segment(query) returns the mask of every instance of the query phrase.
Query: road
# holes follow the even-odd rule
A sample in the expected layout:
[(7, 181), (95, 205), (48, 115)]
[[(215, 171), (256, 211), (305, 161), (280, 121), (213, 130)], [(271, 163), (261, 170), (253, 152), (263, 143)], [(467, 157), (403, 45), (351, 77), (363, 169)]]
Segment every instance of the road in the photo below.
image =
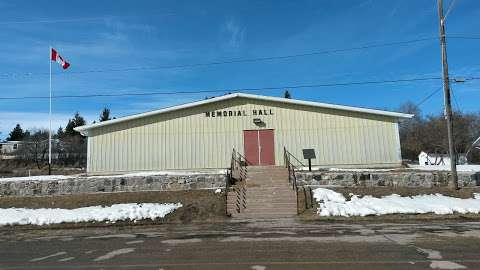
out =
[(255, 270), (280, 269), (480, 269), (480, 223), (455, 221), (433, 222), (426, 224), (374, 223), (370, 222), (356, 223), (306, 222), (292, 219), (217, 223), (209, 224), (133, 226), (76, 229), (18, 230), (0, 230), (0, 269), (189, 269), (251, 269)]

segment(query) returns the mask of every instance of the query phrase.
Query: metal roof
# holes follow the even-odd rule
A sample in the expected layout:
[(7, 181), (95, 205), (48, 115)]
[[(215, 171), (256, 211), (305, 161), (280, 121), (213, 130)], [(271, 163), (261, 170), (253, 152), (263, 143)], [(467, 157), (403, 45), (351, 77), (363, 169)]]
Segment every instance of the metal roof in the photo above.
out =
[(277, 102), (288, 104), (292, 104), (316, 107), (348, 111), (387, 116), (397, 118), (411, 118), (415, 115), (388, 111), (379, 110), (357, 107), (348, 106), (324, 103), (291, 99), (267, 96), (239, 93), (234, 93), (209, 99), (174, 106), (161, 109), (119, 118), (102, 122), (76, 127), (75, 130), (85, 135), (83, 131), (91, 129), (110, 125), (123, 122), (142, 118), (174, 111), (184, 109), (231, 99), (236, 98), (244, 98)]

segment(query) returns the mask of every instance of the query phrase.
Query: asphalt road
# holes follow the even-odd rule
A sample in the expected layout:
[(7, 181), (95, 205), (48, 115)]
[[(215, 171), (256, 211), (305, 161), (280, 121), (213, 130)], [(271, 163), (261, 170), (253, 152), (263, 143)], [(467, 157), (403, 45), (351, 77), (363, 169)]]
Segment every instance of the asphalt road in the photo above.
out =
[(198, 225), (174, 225), (140, 226), (59, 230), (10, 230), (0, 229), (0, 269), (188, 269), (251, 269), (255, 270), (270, 269), (480, 269), (480, 223), (476, 222), (467, 223), (451, 221), (422, 224), (347, 223), (305, 222), (289, 219), (278, 220), (243, 222), (233, 222)]

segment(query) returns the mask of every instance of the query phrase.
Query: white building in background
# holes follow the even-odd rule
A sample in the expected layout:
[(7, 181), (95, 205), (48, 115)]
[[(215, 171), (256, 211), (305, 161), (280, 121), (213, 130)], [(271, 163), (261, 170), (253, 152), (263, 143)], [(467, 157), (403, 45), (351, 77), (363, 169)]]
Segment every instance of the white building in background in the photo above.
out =
[[(450, 166), (451, 164), (451, 160), (448, 154), (437, 154), (427, 153), (422, 151), (419, 155), (418, 157), (419, 161), (419, 165), (424, 166), (429, 166), (433, 165), (442, 166)], [(462, 165), (467, 164), (466, 154), (457, 154), (458, 156), (457, 160), (457, 164)]]
[(418, 157), (419, 161), (419, 165), (426, 166), (433, 165), (446, 166), (450, 166), (451, 162), (449, 155), (445, 154), (437, 154), (427, 153), (422, 151), (419, 155)]
[(11, 154), (15, 152), (23, 143), (23, 141), (8, 141), (0, 143), (0, 153), (3, 154)]
[(14, 156), (15, 151), (19, 149), (23, 143), (23, 141), (8, 141), (0, 143), (0, 159), (5, 159), (14, 158), (15, 154)]

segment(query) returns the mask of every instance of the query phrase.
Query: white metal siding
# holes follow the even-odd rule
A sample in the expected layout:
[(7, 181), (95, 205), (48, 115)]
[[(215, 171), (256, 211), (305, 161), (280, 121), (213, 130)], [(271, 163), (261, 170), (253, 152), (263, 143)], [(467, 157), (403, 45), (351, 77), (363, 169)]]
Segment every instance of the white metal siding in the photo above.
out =
[[(231, 152), (234, 147), (243, 153), (243, 130), (262, 129), (274, 129), (276, 165), (283, 164), (283, 146), (300, 159), (304, 148), (314, 148), (318, 158), (312, 161), (314, 165), (335, 166), (395, 166), (400, 164), (397, 120), (393, 117), (291, 104), (242, 98), (237, 98), (219, 102), (143, 118), (96, 128), (89, 131), (89, 172), (96, 173), (149, 170), (174, 169), (225, 168), (229, 166)], [(244, 110), (249, 116), (205, 117), (205, 111)], [(252, 116), (252, 109), (272, 109), (274, 115), (260, 116)], [(253, 118), (261, 118), (267, 125), (260, 128), (253, 123)]]

